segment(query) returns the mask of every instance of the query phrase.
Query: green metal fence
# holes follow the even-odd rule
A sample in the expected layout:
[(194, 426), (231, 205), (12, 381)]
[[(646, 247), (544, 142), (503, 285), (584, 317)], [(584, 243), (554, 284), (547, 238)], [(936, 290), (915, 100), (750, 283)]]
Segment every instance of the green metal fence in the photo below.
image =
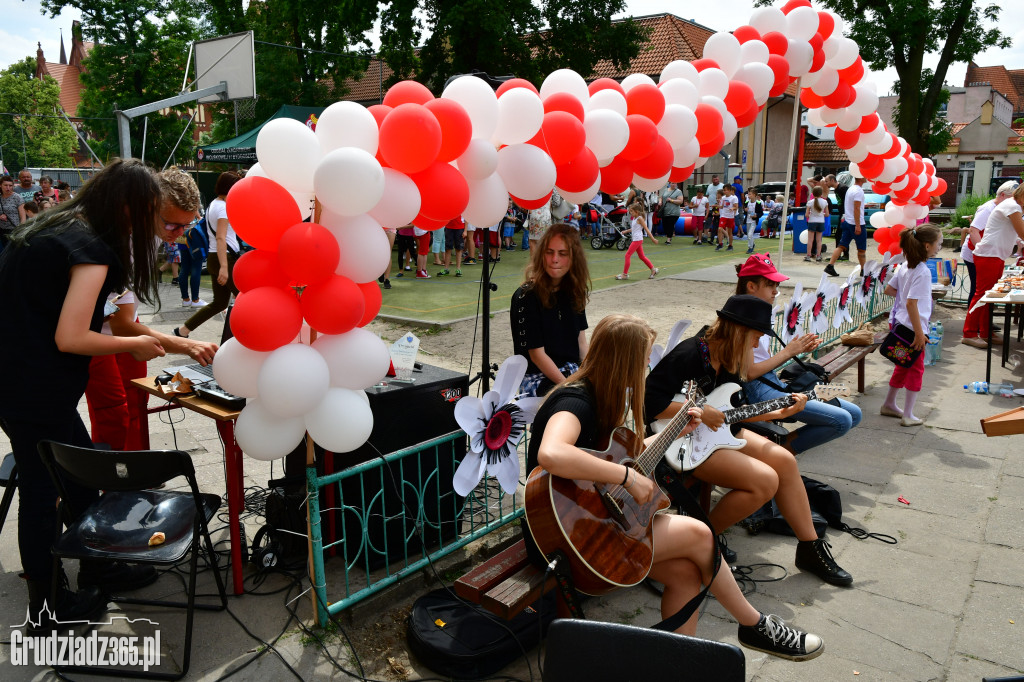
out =
[[(318, 603), (334, 614), (420, 570), (474, 540), (524, 515), (518, 496), (504, 494), (494, 479), (487, 477), (466, 499), (452, 491), (451, 477), (466, 449), (466, 434), (460, 430), (337, 472), (318, 476), (315, 466), (306, 469), (313, 565), (313, 585)], [(326, 571), (329, 562), (332, 578), (332, 594), (328, 594)], [(326, 625), (328, 617), (323, 608), (318, 609), (319, 625)], [(324, 525), (334, 530), (325, 534)], [(525, 437), (519, 448), (525, 448)]]
[[(876, 285), (873, 290), (866, 306), (859, 304), (851, 293), (848, 308), (852, 321), (845, 321), (838, 327), (832, 326), (838, 313), (839, 298), (831, 300), (826, 306), (826, 315), (828, 322), (828, 327), (825, 333), (821, 335), (821, 343), (812, 355), (816, 357), (824, 354), (830, 346), (839, 341), (842, 335), (856, 329), (862, 324), (882, 315), (888, 314), (891, 310), (895, 299), (891, 296), (885, 294), (882, 287)], [(774, 328), (781, 337), (784, 326), (782, 310), (775, 317)], [(777, 340), (773, 340), (770, 346), (770, 352), (775, 353), (779, 351), (782, 344)]]

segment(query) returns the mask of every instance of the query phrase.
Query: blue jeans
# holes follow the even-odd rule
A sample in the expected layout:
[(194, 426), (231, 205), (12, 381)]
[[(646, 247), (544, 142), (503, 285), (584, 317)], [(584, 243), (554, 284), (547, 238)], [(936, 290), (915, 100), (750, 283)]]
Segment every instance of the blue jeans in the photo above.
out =
[(199, 289), (203, 260), (202, 258), (193, 258), (192, 254), (187, 245), (177, 244), (178, 250), (181, 256), (181, 261), (179, 271), (179, 284), (182, 300), (189, 299), (189, 293), (191, 293), (191, 300), (195, 301), (199, 299)]
[[(795, 453), (801, 453), (844, 435), (853, 427), (859, 424), (862, 418), (861, 408), (852, 403), (838, 398), (839, 407), (820, 401), (808, 401), (804, 410), (785, 420), (789, 422), (801, 422), (806, 424), (795, 431), (796, 435), (790, 445)], [(789, 393), (782, 390), (781, 384), (774, 373), (770, 372), (762, 377), (776, 386), (769, 386), (758, 379), (748, 382), (743, 386), (748, 403), (757, 403), (789, 395)]]

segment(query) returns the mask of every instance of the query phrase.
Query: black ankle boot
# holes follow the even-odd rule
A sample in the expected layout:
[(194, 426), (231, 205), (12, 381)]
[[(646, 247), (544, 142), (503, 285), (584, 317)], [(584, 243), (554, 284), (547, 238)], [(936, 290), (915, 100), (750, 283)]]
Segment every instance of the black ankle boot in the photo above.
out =
[(81, 590), (76, 593), (70, 591), (67, 577), (62, 573), (55, 600), (55, 604), (51, 604), (50, 594), (51, 586), (50, 581), (35, 581), (24, 574), (20, 576), (26, 580), (29, 596), (27, 633), (31, 635), (45, 635), (63, 623), (69, 623), (77, 621), (93, 621), (106, 610), (107, 600), (96, 587), (92, 587)]

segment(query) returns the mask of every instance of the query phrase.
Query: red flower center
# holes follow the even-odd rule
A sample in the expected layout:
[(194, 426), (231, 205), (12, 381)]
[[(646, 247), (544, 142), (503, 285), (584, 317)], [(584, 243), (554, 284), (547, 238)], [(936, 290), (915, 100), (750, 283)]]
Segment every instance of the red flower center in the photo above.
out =
[(513, 423), (512, 416), (507, 412), (503, 410), (498, 410), (488, 422), (484, 434), (484, 442), (487, 448), (491, 450), (498, 450), (505, 444), (509, 437), (512, 429)]

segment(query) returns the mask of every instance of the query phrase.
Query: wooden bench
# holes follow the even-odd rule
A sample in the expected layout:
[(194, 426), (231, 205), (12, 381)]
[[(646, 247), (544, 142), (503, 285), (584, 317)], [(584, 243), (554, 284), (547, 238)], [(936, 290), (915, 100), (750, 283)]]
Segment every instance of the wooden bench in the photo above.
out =
[(852, 365), (857, 364), (857, 389), (859, 393), (863, 393), (865, 389), (865, 361), (867, 356), (876, 350), (887, 336), (887, 332), (879, 332), (875, 334), (872, 345), (856, 346), (839, 345), (814, 361), (825, 369), (833, 380)]
[[(546, 577), (543, 570), (535, 566), (529, 561), (524, 540), (520, 540), (457, 579), (454, 587), (457, 595), (468, 601), (479, 604), (492, 613), (509, 621), (547, 592), (558, 591), (557, 580), (553, 573)], [(557, 601), (559, 617), (568, 615), (561, 598)]]

